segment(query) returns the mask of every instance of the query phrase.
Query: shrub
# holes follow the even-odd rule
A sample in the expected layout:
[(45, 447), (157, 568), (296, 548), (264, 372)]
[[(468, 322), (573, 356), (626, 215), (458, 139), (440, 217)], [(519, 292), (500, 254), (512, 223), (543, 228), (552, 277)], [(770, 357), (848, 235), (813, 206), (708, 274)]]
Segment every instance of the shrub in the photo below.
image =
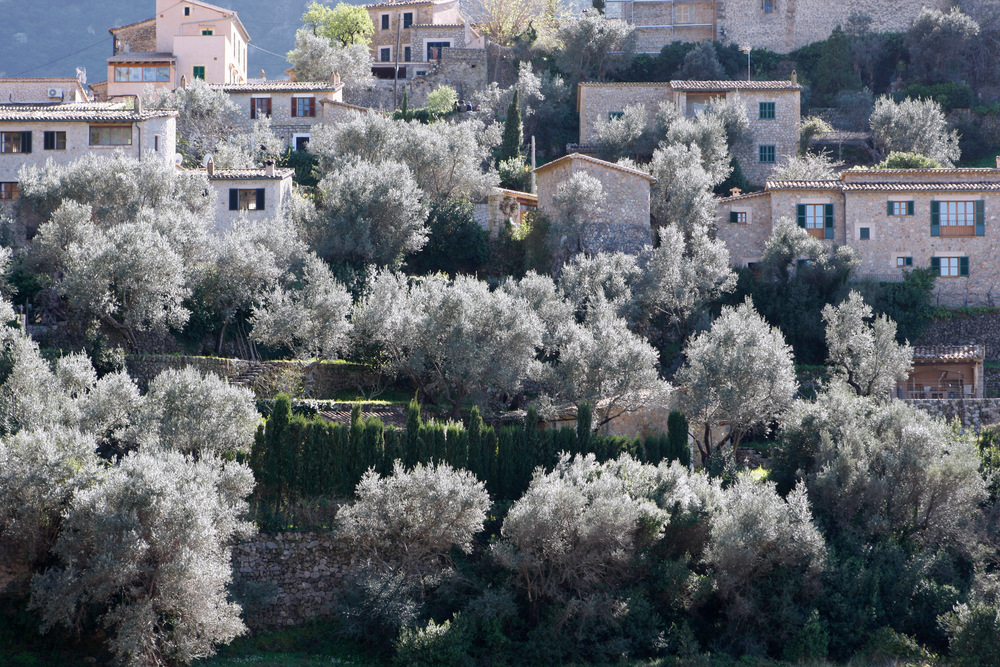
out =
[(471, 642), (468, 628), (457, 616), (454, 620), (436, 624), (432, 618), (425, 627), (414, 630), (404, 628), (396, 644), (396, 653), (394, 657), (394, 664), (400, 667), (459, 667), (475, 664), (469, 653)]
[(426, 108), (432, 112), (441, 115), (452, 111), (457, 103), (458, 99), (456, 90), (450, 86), (442, 85), (427, 95)]

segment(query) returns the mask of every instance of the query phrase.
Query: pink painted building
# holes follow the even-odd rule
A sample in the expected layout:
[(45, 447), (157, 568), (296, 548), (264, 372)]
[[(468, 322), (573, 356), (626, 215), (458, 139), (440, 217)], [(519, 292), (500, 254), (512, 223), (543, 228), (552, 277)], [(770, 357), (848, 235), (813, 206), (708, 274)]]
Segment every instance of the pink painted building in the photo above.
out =
[(110, 29), (114, 39), (113, 56), (108, 59), (108, 77), (106, 83), (96, 84), (92, 87), (107, 99), (132, 95), (141, 95), (147, 86), (172, 90), (180, 86), (183, 79), (189, 81), (198, 78), (214, 84), (239, 84), (247, 81), (247, 48), (250, 38), (237, 13), (199, 0), (157, 0), (155, 17), (137, 23)]

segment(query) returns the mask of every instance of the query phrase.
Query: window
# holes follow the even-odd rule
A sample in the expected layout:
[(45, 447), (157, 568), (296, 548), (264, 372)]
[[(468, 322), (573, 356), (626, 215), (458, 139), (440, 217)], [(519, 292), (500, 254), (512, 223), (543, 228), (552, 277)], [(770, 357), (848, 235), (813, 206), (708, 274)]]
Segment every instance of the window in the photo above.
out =
[(388, 14), (381, 14), (381, 30), (389, 30), (389, 18), (390, 18)]
[(811, 236), (824, 239), (834, 239), (833, 204), (798, 204), (797, 209), (797, 218), (798, 226), (805, 229)]
[(403, 29), (410, 28), (413, 23), (413, 12), (404, 12), (403, 15)]
[(151, 66), (145, 67), (120, 66), (115, 68), (115, 82), (166, 82), (170, 81), (170, 70), (169, 66)]
[(184, 16), (190, 16), (191, 10), (191, 8), (187, 6), (185, 7), (184, 8)]
[(775, 119), (775, 102), (759, 102), (759, 120), (771, 120)]
[(18, 194), (18, 182), (0, 182), (0, 200), (12, 200), (16, 198)]
[(230, 193), (229, 210), (254, 210), (259, 211), (265, 209), (265, 191), (263, 188), (255, 189), (243, 189), (231, 188), (229, 192)]
[(160, 135), (154, 135), (154, 151), (159, 153), (160, 149)]
[(450, 42), (427, 42), (427, 61), (438, 60), (441, 58), (441, 50), (451, 46)]
[(214, 33), (213, 29), (203, 29), (201, 32), (202, 36), (212, 36)]
[(774, 145), (761, 145), (759, 148), (759, 162), (764, 163), (774, 163), (776, 160), (776, 149)]
[(859, 240), (870, 240), (870, 227), (859, 227)]
[(198, 79), (205, 80), (205, 66), (193, 66), (193, 78)]
[(691, 6), (684, 4), (676, 5), (675, 14), (675, 22), (679, 24), (686, 24), (692, 22), (691, 15)]
[(293, 97), (291, 103), (291, 117), (315, 117), (316, 113), (315, 99), (311, 97)]
[(45, 131), (43, 136), (44, 140), (44, 150), (66, 150), (66, 131)]
[(763, 13), (768, 14), (773, 13), (774, 9), (774, 0), (762, 0), (762, 7)]
[(897, 216), (914, 215), (914, 201), (889, 201), (887, 204), (887, 214), (890, 216)]
[(0, 153), (31, 153), (32, 141), (32, 132), (0, 132)]
[(293, 137), (294, 146), (294, 150), (299, 151), (306, 151), (310, 140), (311, 136), (307, 134), (298, 134)]
[(730, 223), (746, 224), (748, 221), (747, 216), (747, 212), (743, 211), (730, 211)]
[(896, 266), (902, 268), (909, 267), (913, 267), (913, 260), (912, 256), (901, 256), (896, 258)]
[(270, 117), (272, 112), (271, 98), (267, 97), (252, 97), (250, 103), (251, 119)]
[(412, 56), (412, 50), (410, 46), (405, 46), (403, 50), (404, 50), (404, 62), (411, 62)]
[(933, 257), (931, 260), (931, 270), (941, 277), (949, 278), (958, 277), (969, 277), (969, 264), (968, 257)]
[(101, 125), (101, 126), (90, 126), (90, 146), (123, 146), (132, 145), (132, 125)]
[(984, 201), (931, 201), (931, 236), (953, 237), (960, 236), (985, 236)]
[(391, 47), (384, 47), (380, 49), (380, 62), (391, 62)]

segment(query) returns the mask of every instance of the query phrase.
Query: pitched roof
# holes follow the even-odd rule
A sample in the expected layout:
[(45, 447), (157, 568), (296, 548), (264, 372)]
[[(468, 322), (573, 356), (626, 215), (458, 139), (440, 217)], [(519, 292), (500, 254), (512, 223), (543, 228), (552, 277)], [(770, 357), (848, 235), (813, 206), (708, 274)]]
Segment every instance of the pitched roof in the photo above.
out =
[(842, 190), (842, 183), (837, 180), (776, 180), (774, 181), (767, 181), (765, 188), (768, 190), (798, 190), (802, 189), (823, 190)]
[(985, 357), (985, 350), (983, 346), (974, 344), (961, 345), (913, 346), (913, 360), (918, 361), (936, 361), (940, 362), (953, 361), (982, 361)]
[(361, 5), (364, 9), (373, 9), (410, 6), (426, 5), (441, 4), (432, 0), (407, 0), (402, 2), (380, 2)]
[(280, 80), (256, 82), (237, 84), (210, 84), (210, 88), (229, 93), (266, 92), (335, 92), (343, 87), (342, 83), (335, 84), (331, 82), (296, 82)]
[(856, 168), (857, 167), (841, 171), (841, 180), (848, 180), (852, 177), (858, 177), (863, 178), (868, 176), (877, 178), (895, 175), (919, 175), (978, 174), (997, 174), (998, 170), (991, 167), (957, 167), (945, 168), (899, 169)]
[(114, 35), (119, 31), (149, 23), (155, 23), (155, 17), (124, 25), (110, 28), (108, 32)]
[(0, 121), (71, 121), (94, 122), (136, 122), (156, 118), (175, 117), (179, 114), (176, 110), (144, 109), (138, 115), (132, 107), (120, 102), (88, 103), (52, 105), (0, 105)]
[(541, 173), (553, 167), (566, 161), (580, 160), (601, 166), (607, 168), (617, 170), (632, 175), (641, 177), (647, 179), (652, 184), (658, 181), (646, 172), (598, 159), (579, 153), (571, 153), (539, 167), (534, 170), (536, 174)]
[(539, 195), (500, 187), (495, 187), (494, 189), (502, 194), (524, 200), (537, 202)]
[(795, 91), (802, 90), (802, 86), (789, 80), (765, 81), (721, 81), (674, 80), (669, 83), (673, 90), (695, 92), (714, 92), (748, 90), (782, 90)]
[(769, 196), (769, 192), (765, 190), (761, 191), (746, 193), (742, 193), (738, 195), (732, 195), (725, 197), (718, 198), (717, 202), (731, 202), (764, 196)]
[(120, 53), (108, 58), (107, 62), (111, 63), (122, 62), (142, 62), (165, 61), (176, 62), (176, 55), (166, 52), (131, 52), (127, 53)]
[[(287, 169), (275, 168), (273, 176), (268, 176), (265, 169), (216, 169), (212, 175), (208, 176), (209, 180), (258, 180), (269, 179), (282, 180), (286, 178), (290, 178), (295, 174), (294, 169)], [(208, 175), (206, 169), (195, 169), (194, 171)]]
[(877, 192), (883, 191), (888, 192), (907, 192), (911, 191), (926, 192), (946, 191), (965, 192), (1000, 191), (1000, 182), (887, 182), (849, 183), (841, 183), (841, 189), (846, 192), (872, 191)]

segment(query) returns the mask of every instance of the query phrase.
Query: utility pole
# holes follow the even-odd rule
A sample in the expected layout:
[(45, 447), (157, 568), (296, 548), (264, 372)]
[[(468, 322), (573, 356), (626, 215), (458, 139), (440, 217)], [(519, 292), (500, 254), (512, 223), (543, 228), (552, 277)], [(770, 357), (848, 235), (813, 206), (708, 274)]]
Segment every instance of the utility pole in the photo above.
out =
[(746, 53), (747, 57), (747, 81), (749, 82), (751, 79), (751, 53), (752, 47), (749, 45), (745, 45), (740, 48), (742, 52)]
[(536, 176), (534, 171), (536, 167), (536, 150), (535, 135), (531, 135), (531, 169), (532, 169), (530, 181), (530, 190), (531, 194), (537, 194), (536, 183)]
[(398, 109), (398, 96), (397, 92), (399, 68), (399, 53), (401, 34), (401, 30), (402, 14), (397, 11), (396, 14), (397, 32), (394, 53), (394, 78), (393, 93), (394, 99), (393, 106), (393, 110)]

